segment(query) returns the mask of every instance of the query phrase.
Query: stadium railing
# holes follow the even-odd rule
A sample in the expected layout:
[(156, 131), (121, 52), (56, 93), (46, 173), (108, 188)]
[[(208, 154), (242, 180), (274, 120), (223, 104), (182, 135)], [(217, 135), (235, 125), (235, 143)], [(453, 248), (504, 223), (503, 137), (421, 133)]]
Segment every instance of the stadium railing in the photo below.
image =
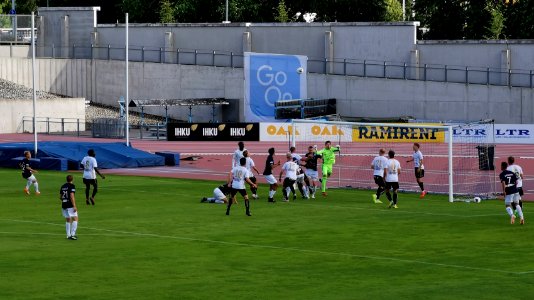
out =
[[(403, 62), (394, 62), (340, 58), (330, 59), (309, 57), (307, 67), (308, 73), (328, 74), (335, 75), (424, 81), (441, 82), (533, 88), (534, 84), (534, 70), (510, 69), (483, 67), (444, 65), (428, 64), (416, 65)], [(130, 46), (129, 57), (131, 62), (148, 62), (174, 64), (243, 68), (243, 53), (239, 53), (227, 51), (191, 49), (170, 49), (159, 47)], [(124, 60), (126, 49), (122, 46), (102, 46), (90, 45), (84, 46), (74, 44), (68, 47), (60, 47), (53, 45), (37, 46), (38, 56), (42, 58), (62, 58), (108, 60)], [(9, 56), (15, 57), (12, 47), (29, 47), (29, 45), (22, 46), (14, 43), (2, 47), (10, 47), (9, 51), (0, 51), (0, 54), (9, 52)]]

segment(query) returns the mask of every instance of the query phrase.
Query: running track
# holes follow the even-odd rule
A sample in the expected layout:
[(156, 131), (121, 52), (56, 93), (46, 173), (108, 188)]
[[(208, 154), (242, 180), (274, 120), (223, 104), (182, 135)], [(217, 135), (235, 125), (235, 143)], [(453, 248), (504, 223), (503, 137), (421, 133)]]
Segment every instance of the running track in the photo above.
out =
[[(193, 156), (200, 157), (195, 161), (181, 160), (181, 167), (158, 167), (106, 170), (106, 173), (129, 175), (216, 180), (226, 180), (231, 163), (231, 156), (236, 147), (236, 142), (174, 142), (136, 139), (130, 141), (133, 147), (150, 152), (165, 151), (180, 152), (183, 158)], [(368, 164), (381, 145), (372, 143), (344, 143), (342, 147), (342, 155), (338, 159), (337, 167), (334, 171), (334, 178), (337, 172), (341, 186), (356, 184), (361, 187), (374, 187)], [(500, 144), (496, 146), (495, 161), (496, 166), (509, 155), (515, 156), (518, 164), (522, 166), (525, 174), (524, 187), (526, 192), (525, 199), (534, 200), (534, 145), (504, 145)], [(429, 190), (445, 191), (446, 174), (438, 172), (432, 174), (430, 170), (446, 169), (446, 145), (435, 146), (425, 163), (429, 174), (424, 178)], [(284, 163), (284, 154), (288, 148), (288, 143), (274, 142), (246, 142), (246, 147), (252, 155), (260, 172), (263, 171), (267, 148), (274, 147), (277, 151), (277, 159)], [(411, 155), (411, 144), (395, 144), (395, 149), (403, 168), (407, 171), (401, 177), (401, 185), (409, 189), (416, 189), (411, 165), (404, 162), (406, 157)], [(120, 140), (48, 135), (39, 135), (39, 141), (74, 141), (99, 143), (125, 141)], [(0, 134), (0, 143), (19, 142), (33, 142), (33, 134)], [(472, 186), (481, 177), (480, 172), (465, 176), (473, 177), (467, 182), (455, 182), (455, 189), (460, 189), (464, 186)], [(478, 164), (478, 158), (474, 157), (457, 158), (453, 164), (470, 165)], [(305, 150), (304, 145), (297, 145), (298, 153), (302, 154)], [(493, 172), (483, 175), (493, 177)]]

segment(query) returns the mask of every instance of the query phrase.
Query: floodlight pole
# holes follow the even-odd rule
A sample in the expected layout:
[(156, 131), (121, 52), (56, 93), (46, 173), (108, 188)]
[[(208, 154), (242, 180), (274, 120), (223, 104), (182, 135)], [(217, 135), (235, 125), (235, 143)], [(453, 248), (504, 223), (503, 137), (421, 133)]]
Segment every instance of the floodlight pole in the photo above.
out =
[(226, 0), (225, 11), (225, 23), (229, 23), (229, 17), (228, 13), (229, 7), (228, 0)]
[(130, 146), (129, 127), (129, 16), (126, 12), (125, 19), (125, 74), (125, 86), (126, 90), (125, 92), (126, 120), (126, 146)]
[(402, 5), (403, 21), (407, 20), (406, 19), (406, 4), (405, 0), (402, 1)]
[(31, 45), (32, 53), (32, 86), (33, 92), (32, 90), (33, 110), (33, 120), (34, 142), (34, 157), (37, 157), (38, 148), (37, 137), (36, 114), (36, 100), (37, 96), (36, 91), (36, 73), (35, 50), (35, 35), (34, 31), (35, 25), (35, 16), (33, 11), (31, 14)]

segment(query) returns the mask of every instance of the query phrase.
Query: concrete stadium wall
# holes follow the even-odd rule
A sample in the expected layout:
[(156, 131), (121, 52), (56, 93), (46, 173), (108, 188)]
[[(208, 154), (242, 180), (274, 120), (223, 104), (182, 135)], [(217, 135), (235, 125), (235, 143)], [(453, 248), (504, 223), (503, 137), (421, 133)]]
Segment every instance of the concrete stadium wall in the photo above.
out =
[[(420, 81), (357, 77), (315, 74), (308, 74), (308, 96), (315, 98), (338, 98), (338, 111), (342, 116), (361, 117), (389, 117), (412, 116), (418, 119), (437, 120), (477, 120), (489, 118), (495, 119), (499, 123), (534, 123), (534, 90), (526, 88)], [(161, 98), (172, 99), (218, 97), (233, 99), (239, 99), (239, 120), (243, 120), (243, 110), (244, 80), (243, 69), (151, 63), (138, 63), (130, 62), (130, 99), (152, 99)], [(38, 87), (42, 90), (70, 96), (83, 97), (99, 103), (116, 106), (118, 100), (124, 93), (124, 62), (118, 61), (55, 59), (38, 59), (39, 78)], [(0, 77), (31, 87), (31, 59), (12, 59), (0, 58)], [(193, 108), (193, 120), (197, 122), (209, 122), (212, 117), (211, 107)], [(169, 110), (171, 117), (187, 121), (189, 111), (187, 107), (174, 107)], [(216, 112), (218, 120), (238, 119), (229, 117), (237, 112), (229, 113), (218, 107)], [(163, 110), (151, 109), (146, 111), (163, 115)]]
[(523, 40), (511, 41), (503, 40), (477, 41), (461, 40), (459, 41), (418, 41), (416, 47), (420, 54), (420, 64), (435, 64), (453, 66), (474, 66), (506, 69), (507, 68), (522, 70), (534, 70), (534, 40)]
[[(138, 63), (130, 62), (130, 89), (129, 93), (130, 99), (165, 99), (214, 98), (223, 97), (229, 99), (243, 99), (243, 69), (219, 68), (152, 63)], [(117, 107), (120, 97), (125, 95), (125, 69), (124, 62), (118, 61), (75, 59), (37, 59), (37, 89), (55, 94), (73, 97), (81, 97), (98, 103)], [(32, 88), (32, 68), (30, 59), (16, 58), (0, 58), (0, 78), (8, 80)], [(238, 118), (239, 108), (234, 105), (230, 107), (215, 106), (215, 120), (220, 121), (226, 121)], [(213, 111), (211, 106), (201, 106), (192, 108), (193, 121), (200, 122), (210, 122), (213, 118)], [(189, 107), (185, 106), (169, 107), (169, 116), (174, 119), (189, 120)], [(163, 116), (165, 112), (163, 108), (157, 108), (147, 107), (144, 112)], [(131, 109), (136, 112), (141, 109)]]
[[(37, 128), (38, 132), (61, 132), (61, 118), (65, 118), (64, 131), (76, 131), (78, 128), (78, 119), (79, 121), (79, 130), (85, 130), (85, 98), (58, 98), (56, 99), (38, 99), (36, 112)], [(0, 123), (0, 133), (9, 133), (32, 132), (32, 123), (30, 118), (33, 116), (33, 101), (30, 99), (0, 99), (1, 114)], [(46, 118), (50, 118), (49, 125), (45, 122)], [(28, 119), (23, 125), (23, 118)]]
[[(396, 63), (414, 65), (439, 65), (501, 69), (505, 71), (509, 68), (515, 69), (534, 70), (534, 40), (460, 41), (417, 41), (416, 37), (418, 22), (403, 22), (387, 23), (383, 22), (361, 23), (313, 23), (296, 22), (292, 23), (170, 24), (130, 24), (130, 44), (132, 48), (146, 47), (145, 61), (160, 61), (159, 48), (169, 52), (163, 60), (174, 63), (175, 57), (171, 54), (178, 49), (196, 49), (210, 52), (214, 50), (226, 52), (241, 53), (247, 51), (305, 55), (314, 60), (318, 60), (317, 65), (309, 67), (316, 72), (324, 68), (319, 61), (326, 59), (350, 59)], [(50, 8), (39, 8), (38, 54), (42, 57), (53, 57), (50, 45), (54, 45), (54, 57), (67, 57), (74, 50), (72, 46), (76, 45), (76, 55), (80, 58), (90, 58), (91, 54), (101, 59), (108, 54), (106, 49), (94, 50), (98, 53), (91, 53), (91, 46), (117, 48), (109, 51), (114, 60), (124, 58), (123, 48), (125, 43), (124, 24), (97, 24), (97, 15), (98, 7), (54, 7)], [(132, 50), (132, 59), (140, 60), (141, 50)], [(463, 76), (452, 72), (449, 76)]]
[(344, 116), (359, 117), (378, 117), (383, 118), (405, 116), (412, 116), (418, 119), (442, 121), (456, 120), (461, 121), (475, 121), (483, 119), (495, 119), (497, 123), (534, 123), (534, 90), (526, 88), (512, 88), (508, 87), (435, 82), (335, 76), (315, 75), (308, 75), (308, 95), (317, 98), (336, 98), (338, 105), (338, 113)]

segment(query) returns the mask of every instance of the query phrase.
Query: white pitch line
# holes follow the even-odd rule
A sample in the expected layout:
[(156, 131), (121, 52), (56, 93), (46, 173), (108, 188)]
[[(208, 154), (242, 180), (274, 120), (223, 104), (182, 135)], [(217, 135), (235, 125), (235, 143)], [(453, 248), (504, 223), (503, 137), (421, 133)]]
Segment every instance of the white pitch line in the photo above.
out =
[[(442, 216), (465, 218), (479, 217), (494, 216), (501, 216), (504, 214), (494, 214), (466, 215), (444, 214), (424, 212), (419, 212), (421, 211), (415, 212), (413, 211), (399, 210), (398, 209), (393, 211), (396, 213), (417, 214), (419, 215)], [(327, 207), (343, 209), (366, 210), (370, 211), (387, 212), (391, 210), (386, 209), (363, 208), (357, 207), (346, 206), (334, 205), (326, 205), (312, 204), (308, 204), (308, 205), (312, 206), (323, 207), (321, 208)]]
[[(247, 247), (288, 251), (295, 251), (305, 253), (326, 255), (333, 256), (340, 256), (356, 258), (377, 260), (398, 262), (412, 264), (417, 264), (442, 267), (447, 268), (452, 268), (468, 270), (483, 271), (515, 275), (520, 275), (533, 273), (534, 271), (516, 272), (496, 269), (475, 267), (451, 264), (437, 263), (415, 260), (404, 259), (389, 257), (363, 255), (340, 252), (335, 252), (289, 247), (243, 243), (222, 241), (218, 240), (203, 239), (186, 237), (163, 235), (148, 233), (142, 233), (125, 231), (121, 231), (88, 227), (78, 227), (80, 228), (92, 230), (136, 236), (159, 238), (173, 239), (224, 245), (232, 246)], [(59, 226), (63, 226), (63, 225), (44, 222), (39, 222), (23, 220), (0, 219), (15, 222), (19, 222), (39, 224), (50, 224)]]

